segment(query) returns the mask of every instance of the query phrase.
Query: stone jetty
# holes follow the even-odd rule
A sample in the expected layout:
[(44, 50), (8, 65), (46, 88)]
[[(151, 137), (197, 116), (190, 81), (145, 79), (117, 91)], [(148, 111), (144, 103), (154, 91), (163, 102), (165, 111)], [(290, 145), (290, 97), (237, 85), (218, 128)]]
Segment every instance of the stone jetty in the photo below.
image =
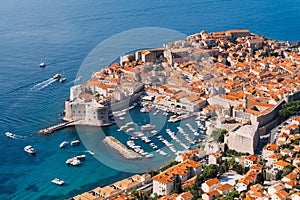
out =
[(118, 140), (115, 138), (111, 136), (106, 136), (103, 140), (104, 143), (111, 148), (117, 152), (123, 157), (130, 160), (142, 159), (142, 156), (135, 152), (129, 149), (123, 144)]

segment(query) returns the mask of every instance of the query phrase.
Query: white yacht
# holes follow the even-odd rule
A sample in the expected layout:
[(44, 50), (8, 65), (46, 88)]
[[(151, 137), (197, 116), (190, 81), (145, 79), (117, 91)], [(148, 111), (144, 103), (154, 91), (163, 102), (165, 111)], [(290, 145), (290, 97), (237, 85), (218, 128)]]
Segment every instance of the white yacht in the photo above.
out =
[(56, 178), (51, 181), (51, 182), (55, 184), (60, 186), (64, 184), (64, 181), (60, 179)]
[(30, 145), (24, 147), (24, 151), (30, 154), (35, 154), (36, 152), (34, 148)]
[(12, 139), (16, 138), (15, 134), (14, 134), (10, 132), (6, 132), (5, 135), (7, 137), (11, 138)]
[(143, 131), (150, 131), (155, 129), (157, 127), (155, 125), (149, 124), (145, 124), (147, 125), (142, 125), (141, 128)]
[(74, 146), (76, 146), (80, 144), (80, 141), (78, 140), (73, 140), (75, 141), (71, 141), (71, 145)]
[(62, 83), (62, 82), (66, 81), (66, 77), (61, 77), (59, 81)]
[(59, 147), (61, 148), (65, 148), (67, 146), (68, 142), (67, 141), (63, 141), (60, 145)]
[(45, 67), (46, 66), (45, 62), (42, 61), (42, 58), (39, 65), (41, 67)]
[(58, 73), (54, 75), (53, 78), (54, 79), (59, 79), (61, 76), (62, 75)]

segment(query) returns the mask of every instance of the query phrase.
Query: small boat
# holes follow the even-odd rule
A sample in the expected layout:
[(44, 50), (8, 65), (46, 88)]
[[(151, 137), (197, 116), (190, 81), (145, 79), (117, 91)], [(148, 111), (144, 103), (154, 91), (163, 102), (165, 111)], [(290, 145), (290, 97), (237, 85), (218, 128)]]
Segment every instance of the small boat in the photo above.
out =
[(24, 151), (30, 154), (35, 154), (36, 152), (34, 148), (30, 145), (24, 147)]
[(39, 65), (41, 67), (45, 67), (46, 66), (45, 62), (42, 61), (42, 58)]
[(81, 155), (74, 157), (79, 160), (85, 160), (86, 159), (86, 155)]
[(67, 146), (68, 142), (67, 141), (63, 141), (60, 145), (59, 147), (61, 148), (65, 148)]
[(73, 160), (69, 163), (74, 166), (79, 166), (81, 164), (80, 160), (76, 159)]
[(134, 136), (129, 139), (133, 140), (137, 140), (138, 138), (139, 137), (134, 137)]
[(62, 82), (66, 81), (66, 77), (61, 77), (59, 81), (62, 83)]
[(57, 73), (59, 74), (55, 74), (53, 77), (53, 79), (59, 79), (61, 76), (61, 74)]
[(76, 146), (80, 144), (80, 141), (78, 140), (73, 140), (72, 142), (71, 140), (71, 145), (74, 146)]
[(149, 124), (145, 124), (147, 125), (142, 125), (141, 128), (143, 131), (150, 131), (155, 129), (157, 127), (155, 125)]
[(149, 154), (144, 157), (148, 158), (153, 158), (155, 156), (153, 154)]
[(92, 155), (96, 154), (93, 152), (94, 151), (89, 150), (88, 152)]
[(60, 179), (56, 178), (51, 181), (51, 182), (55, 184), (60, 186), (64, 184), (64, 181)]
[(133, 132), (134, 130), (134, 128), (128, 128), (126, 131), (126, 133)]
[(70, 164), (71, 165), (76, 166), (81, 164), (80, 160), (76, 157), (75, 157), (68, 159), (66, 162), (66, 164)]
[(14, 134), (10, 132), (6, 132), (5, 135), (7, 137), (12, 138), (10, 139), (15, 139), (16, 138), (15, 134)]

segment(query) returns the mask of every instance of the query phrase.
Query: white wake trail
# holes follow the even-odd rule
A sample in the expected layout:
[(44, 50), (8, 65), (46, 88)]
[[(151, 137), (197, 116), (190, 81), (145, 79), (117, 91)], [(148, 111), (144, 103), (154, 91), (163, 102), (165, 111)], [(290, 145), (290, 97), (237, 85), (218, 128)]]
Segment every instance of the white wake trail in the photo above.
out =
[(57, 80), (58, 79), (54, 79), (53, 77), (51, 78), (50, 78), (35, 85), (30, 89), (32, 90), (36, 90), (38, 91), (48, 86)]

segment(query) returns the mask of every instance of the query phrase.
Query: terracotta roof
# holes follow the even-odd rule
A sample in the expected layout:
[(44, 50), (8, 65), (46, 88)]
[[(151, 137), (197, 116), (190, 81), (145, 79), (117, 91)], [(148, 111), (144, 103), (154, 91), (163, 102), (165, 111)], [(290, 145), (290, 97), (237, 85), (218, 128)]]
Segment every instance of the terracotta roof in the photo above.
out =
[(185, 192), (181, 194), (178, 196), (182, 196), (180, 197), (184, 200), (189, 200), (193, 198), (193, 195), (189, 192)]
[(277, 166), (285, 167), (291, 164), (289, 164), (289, 163), (282, 160), (280, 160), (276, 162), (275, 161), (274, 165), (279, 165)]
[(210, 179), (204, 182), (206, 183), (209, 187), (210, 187), (214, 185), (221, 183), (220, 182), (218, 178), (212, 178), (214, 179)]
[(224, 191), (228, 191), (229, 190), (234, 189), (234, 186), (231, 185), (227, 183), (226, 183), (222, 185), (221, 185), (216, 188), (216, 190), (224, 192)]

